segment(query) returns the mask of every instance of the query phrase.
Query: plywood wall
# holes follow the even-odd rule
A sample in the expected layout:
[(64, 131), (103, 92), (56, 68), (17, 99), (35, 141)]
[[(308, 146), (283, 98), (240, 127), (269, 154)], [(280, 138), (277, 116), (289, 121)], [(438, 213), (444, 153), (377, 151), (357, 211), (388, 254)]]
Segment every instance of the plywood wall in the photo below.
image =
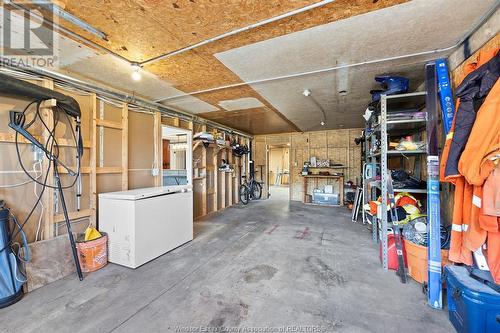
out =
[[(162, 186), (162, 175), (153, 176), (152, 169), (161, 167), (161, 124), (192, 130), (194, 123), (176, 118), (167, 118), (152, 110), (137, 109), (119, 101), (114, 101), (86, 92), (63, 86), (55, 86), (51, 80), (37, 79), (30, 82), (55, 90), (76, 99), (81, 109), (82, 134), (84, 142), (84, 154), (82, 160), (82, 185), (83, 191), (80, 211), (77, 210), (76, 197), (76, 187), (65, 189), (65, 196), (74, 232), (82, 232), (90, 224), (97, 224), (98, 193), (156, 186)], [(12, 188), (5, 188), (5, 186), (26, 182), (28, 178), (23, 172), (18, 162), (14, 140), (15, 136), (14, 131), (8, 127), (9, 110), (22, 110), (31, 102), (28, 100), (0, 95), (0, 187), (0, 200), (4, 200), (21, 223), (25, 221), (41, 190), (32, 183)], [(238, 201), (234, 194), (239, 183), (240, 168), (236, 167), (234, 175), (224, 175), (224, 185), (217, 185), (217, 164), (223, 156), (236, 165), (241, 165), (240, 159), (233, 159), (229, 151), (222, 155), (211, 148), (201, 150), (197, 148), (194, 153), (195, 161), (200, 155), (203, 166), (207, 167), (202, 176), (194, 179), (195, 217), (199, 217), (229, 206)], [(38, 205), (26, 223), (25, 230), (29, 242), (34, 242), (38, 231), (38, 240), (50, 239), (65, 232), (61, 206), (54, 203), (54, 191), (47, 187), (42, 196), (42, 205)], [(76, 164), (76, 157), (71, 128), (75, 126), (63, 116), (55, 134), (61, 146), (60, 155), (61, 160), (73, 168)], [(32, 171), (34, 162), (33, 146), (20, 137), (19, 151), (26, 168)], [(47, 135), (40, 125), (33, 128), (32, 133), (41, 138)], [(74, 179), (65, 173), (61, 173), (63, 185), (70, 184)], [(50, 116), (54, 112), (49, 108), (42, 108), (44, 116)], [(53, 185), (52, 176), (49, 172), (50, 178), (48, 184)], [(212, 188), (211, 192), (207, 194), (207, 184)], [(47, 162), (41, 166), (47, 171)], [(200, 125), (193, 130), (200, 130)]]
[[(269, 163), (268, 161), (269, 169), (269, 181), (270, 185), (275, 184), (278, 172), (282, 173), (285, 170), (289, 170), (289, 163), (290, 159), (289, 152), (289, 148), (270, 148), (269, 151)], [(288, 179), (282, 177), (282, 184), (284, 185), (288, 183)]]
[[(354, 138), (361, 135), (361, 129), (343, 129), (341, 130), (335, 130), (281, 134), (277, 135), (257, 136), (254, 138), (253, 155), (256, 173), (256, 178), (264, 182), (266, 186), (268, 181), (266, 176), (268, 172), (267, 165), (268, 158), (267, 147), (278, 145), (290, 145), (290, 196), (291, 200), (302, 200), (302, 179), (300, 173), (304, 162), (309, 160), (313, 156), (323, 159), (330, 159), (331, 163), (339, 163), (346, 166), (345, 175), (345, 180), (359, 184), (361, 175), (361, 147), (354, 144)], [(268, 191), (264, 190), (264, 197)]]

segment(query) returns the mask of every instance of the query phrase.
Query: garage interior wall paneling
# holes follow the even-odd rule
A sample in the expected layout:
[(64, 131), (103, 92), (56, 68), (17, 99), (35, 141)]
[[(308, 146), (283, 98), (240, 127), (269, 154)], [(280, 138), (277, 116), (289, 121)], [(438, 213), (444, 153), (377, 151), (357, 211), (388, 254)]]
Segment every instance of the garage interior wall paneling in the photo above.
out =
[[(361, 146), (355, 145), (354, 138), (360, 136), (362, 129), (342, 129), (338, 130), (333, 130), (310, 132), (273, 135), (256, 136), (254, 142), (254, 159), (256, 165), (266, 165), (267, 148), (274, 145), (283, 145), (290, 144), (290, 188), (291, 200), (302, 201), (302, 188), (303, 180), (300, 174), (302, 170), (303, 163), (310, 160), (313, 156), (323, 159), (329, 159), (331, 163), (339, 163), (346, 166), (345, 173), (345, 181), (352, 181), (357, 184), (360, 184), (361, 178)], [(319, 181), (318, 186), (327, 185), (326, 181)], [(267, 177), (264, 177), (265, 187), (269, 187)], [(268, 191), (264, 189), (264, 195), (267, 195)], [(266, 175), (271, 170), (265, 170)], [(312, 191), (312, 187), (308, 190)]]
[[(84, 143), (84, 153), (82, 159), (82, 195), (80, 211), (77, 211), (76, 196), (76, 186), (65, 190), (65, 195), (74, 231), (79, 233), (84, 231), (91, 221), (96, 222), (99, 193), (146, 187), (158, 186), (162, 183), (160, 177), (153, 177), (151, 172), (156, 161), (161, 168), (161, 154), (155, 155), (155, 149), (161, 149), (155, 142), (160, 134), (154, 134), (162, 124), (197, 131), (207, 129), (205, 125), (196, 124), (176, 118), (163, 117), (155, 123), (155, 113), (131, 111), (124, 102), (102, 99), (95, 94), (55, 85), (49, 79), (25, 80), (76, 98), (81, 108), (81, 131)], [(18, 163), (14, 140), (15, 132), (8, 127), (10, 110), (23, 110), (31, 101), (26, 99), (0, 96), (0, 167), (0, 197), (22, 223), (37, 199), (34, 193), (34, 183), (12, 188), (2, 188), (2, 186), (21, 183), (28, 180)], [(193, 179), (194, 203), (194, 217), (199, 218), (209, 213), (217, 211), (217, 195), (224, 198), (220, 208), (224, 208), (238, 202), (237, 197), (241, 164), (241, 159), (233, 159), (229, 150), (226, 156), (235, 167), (234, 175), (224, 175), (224, 186), (214, 182), (218, 163), (222, 157), (214, 155), (214, 148), (205, 149), (202, 145), (193, 152), (194, 161), (198, 164), (200, 177)], [(53, 238), (57, 234), (65, 234), (61, 205), (53, 203), (53, 190), (47, 189), (42, 198), (44, 208), (38, 240)], [(60, 151), (60, 159), (72, 167), (77, 166), (72, 134), (73, 125), (64, 117), (60, 117), (60, 122), (57, 128), (56, 135), (61, 146)], [(37, 227), (42, 212), (40, 204), (24, 228), (30, 243), (35, 241)], [(33, 169), (34, 157), (32, 145), (19, 138), (20, 155), (27, 169)], [(41, 139), (46, 135), (39, 124), (29, 130)], [(69, 184), (74, 179), (61, 170), (62, 184)], [(43, 116), (50, 116), (54, 113), (48, 108), (42, 108)], [(41, 186), (37, 186), (37, 193), (40, 193)], [(43, 168), (48, 167), (44, 161)]]
[(138, 188), (151, 187), (155, 186), (155, 178), (152, 174), (153, 165), (155, 162), (155, 151), (154, 118), (153, 114), (134, 112), (129, 111), (128, 132), (128, 165), (129, 171), (128, 173), (129, 189), (134, 189)]

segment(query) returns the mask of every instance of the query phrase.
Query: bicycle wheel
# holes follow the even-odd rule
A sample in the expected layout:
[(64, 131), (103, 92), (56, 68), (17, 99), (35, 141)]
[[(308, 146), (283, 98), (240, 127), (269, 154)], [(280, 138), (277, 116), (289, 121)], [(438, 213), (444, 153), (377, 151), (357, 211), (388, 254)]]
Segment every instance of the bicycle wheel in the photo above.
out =
[(239, 194), (240, 202), (245, 205), (247, 205), (249, 201), (249, 190), (247, 186), (243, 184), (239, 186)]
[(262, 195), (262, 188), (261, 184), (255, 181), (253, 183), (252, 195), (253, 199), (261, 199)]

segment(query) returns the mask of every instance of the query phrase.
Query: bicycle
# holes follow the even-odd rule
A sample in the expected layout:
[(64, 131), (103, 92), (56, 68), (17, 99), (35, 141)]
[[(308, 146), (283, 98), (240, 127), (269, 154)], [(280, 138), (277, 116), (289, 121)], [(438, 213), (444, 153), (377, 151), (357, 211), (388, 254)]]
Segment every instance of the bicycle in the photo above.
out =
[(239, 188), (239, 197), (241, 202), (246, 206), (250, 200), (256, 200), (261, 199), (262, 195), (262, 186), (259, 182), (258, 183), (252, 175), (248, 181), (246, 180), (247, 176), (242, 176), (243, 182)]

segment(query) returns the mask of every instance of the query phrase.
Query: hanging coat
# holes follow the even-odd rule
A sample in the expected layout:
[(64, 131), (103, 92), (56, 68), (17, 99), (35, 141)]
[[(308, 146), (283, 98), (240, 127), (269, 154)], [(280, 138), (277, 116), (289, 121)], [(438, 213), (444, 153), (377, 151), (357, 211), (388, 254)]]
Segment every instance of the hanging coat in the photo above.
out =
[(472, 200), (472, 209), (469, 227), (462, 240), (462, 247), (472, 251), (476, 250), (487, 240), (487, 262), (495, 282), (500, 284), (500, 219), (495, 208), (499, 204), (500, 196), (500, 178), (498, 174), (500, 151), (500, 80), (497, 81), (486, 97), (479, 110), (468, 141), (459, 161), (459, 172), (463, 175), (467, 182), (474, 184), (474, 194)]
[[(455, 111), (452, 123), (452, 127), (446, 137), (444, 146), (442, 154), (440, 160), (440, 182), (450, 182), (455, 184), (454, 177), (445, 178), (445, 171), (449, 155), (450, 149), (451, 144), (453, 139), (458, 110), (459, 110), (460, 100), (458, 97), (456, 101)], [(474, 62), (469, 63), (465, 65), (461, 74), (458, 74), (458, 82), (462, 83), (465, 77), (471, 73), (478, 68), (482, 66), (492, 59), (499, 52), (499, 48), (494, 48), (496, 49), (484, 50), (479, 51), (477, 56)]]
[[(470, 216), (472, 208), (472, 186), (466, 182), (463, 176), (445, 178), (445, 170), (454, 133), (455, 126), (460, 103), (459, 97), (456, 102), (456, 110), (450, 131), (447, 135), (441, 159), (440, 168), (440, 181), (445, 182), (450, 182), (455, 185), (454, 200), (449, 258), (453, 262), (469, 265), (473, 263), (471, 251), (463, 245), (463, 239), (470, 223)], [(464, 68), (463, 73), (464, 77), (468, 75), (488, 61), (497, 53), (483, 55), (481, 51), (477, 57), (477, 61), (469, 64)]]
[(445, 177), (450, 178), (459, 177), (458, 163), (464, 149), (468, 141), (470, 133), (475, 121), (477, 111), (500, 75), (500, 55), (498, 52), (492, 59), (465, 77), (464, 81), (457, 87), (455, 94), (461, 100), (458, 110), (457, 108), (454, 132), (445, 169)]
[[(495, 167), (493, 158), (497, 155), (500, 155), (500, 80), (498, 80), (486, 97), (477, 114), (477, 118), (474, 124), (467, 143), (459, 161), (458, 168), (460, 174), (464, 176), (469, 183), (478, 186), (482, 186)], [(500, 63), (498, 65), (500, 69)]]

